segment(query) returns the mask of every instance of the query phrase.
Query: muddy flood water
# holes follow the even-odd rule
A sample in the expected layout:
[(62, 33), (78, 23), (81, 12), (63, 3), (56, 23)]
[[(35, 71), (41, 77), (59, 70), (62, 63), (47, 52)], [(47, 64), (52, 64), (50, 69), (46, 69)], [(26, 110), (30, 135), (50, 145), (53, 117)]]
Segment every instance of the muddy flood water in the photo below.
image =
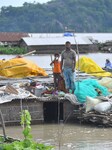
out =
[[(32, 125), (32, 133), (34, 140), (40, 143), (44, 143), (48, 145), (50, 144), (54, 146), (55, 148), (55, 150), (112, 150), (112, 129), (110, 128), (106, 128), (99, 126), (84, 125), (79, 123), (80, 124), (74, 123), (67, 124), (69, 123), (65, 124), (46, 124), (36, 125)], [(22, 139), (23, 138), (22, 133), (22, 127), (20, 126), (13, 126), (9, 127), (6, 127), (6, 135), (9, 136), (16, 138)], [(0, 128), (0, 134), (2, 134), (2, 128)]]

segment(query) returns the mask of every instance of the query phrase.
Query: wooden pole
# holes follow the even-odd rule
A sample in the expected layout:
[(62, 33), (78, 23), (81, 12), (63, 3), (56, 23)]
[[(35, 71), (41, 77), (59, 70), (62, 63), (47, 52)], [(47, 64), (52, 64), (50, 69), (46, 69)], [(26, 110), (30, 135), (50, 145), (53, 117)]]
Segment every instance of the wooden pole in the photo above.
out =
[(28, 55), (32, 54), (36, 52), (36, 50), (32, 51), (22, 55), (19, 56), (24, 57)]
[(4, 68), (1, 68), (0, 70), (9, 69), (14, 67), (26, 65), (28, 63), (20, 63), (22, 64), (17, 64), (12, 66), (8, 66)]
[(5, 125), (3, 117), (1, 110), (0, 108), (0, 113), (1, 121), (3, 132), (4, 139), (6, 140), (6, 134), (5, 129)]

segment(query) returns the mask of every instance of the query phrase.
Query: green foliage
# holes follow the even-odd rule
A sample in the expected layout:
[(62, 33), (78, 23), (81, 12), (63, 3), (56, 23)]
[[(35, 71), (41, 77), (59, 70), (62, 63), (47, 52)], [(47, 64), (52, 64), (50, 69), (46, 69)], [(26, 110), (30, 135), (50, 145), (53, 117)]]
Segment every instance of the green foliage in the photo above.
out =
[[(30, 114), (28, 110), (23, 110), (21, 116), (21, 125), (23, 126), (23, 130), (24, 140), (22, 141), (15, 141), (9, 144), (10, 143), (5, 144), (5, 143), (0, 145), (0, 150), (53, 150), (53, 147), (51, 146), (45, 146), (44, 144), (40, 144), (35, 142), (32, 140), (32, 136), (30, 132), (31, 132), (31, 125), (30, 127), (31, 122), (31, 118)], [(3, 143), (3, 138), (2, 141)]]
[(48, 32), (63, 32), (65, 27), (69, 28), (74, 29), (78, 32), (111, 32), (112, 30), (112, 12), (111, 14), (112, 6), (112, 1), (110, 0), (51, 0), (51, 1), (45, 4), (33, 3), (27, 3), (26, 1), (22, 7), (13, 7), (11, 6), (7, 7), (3, 7), (1, 8), (0, 17), (0, 31), (5, 32), (41, 32), (39, 33)]
[(21, 124), (23, 127), (24, 128), (23, 133), (25, 140), (24, 139), (24, 143), (27, 147), (28, 144), (28, 147), (30, 143), (31, 144), (30, 140), (32, 139), (32, 135), (30, 134), (31, 130), (31, 125), (30, 127), (31, 122), (31, 118), (30, 114), (28, 110), (24, 110), (21, 115)]
[(0, 54), (25, 54), (26, 53), (26, 49), (25, 48), (15, 47), (8, 47), (0, 46)]

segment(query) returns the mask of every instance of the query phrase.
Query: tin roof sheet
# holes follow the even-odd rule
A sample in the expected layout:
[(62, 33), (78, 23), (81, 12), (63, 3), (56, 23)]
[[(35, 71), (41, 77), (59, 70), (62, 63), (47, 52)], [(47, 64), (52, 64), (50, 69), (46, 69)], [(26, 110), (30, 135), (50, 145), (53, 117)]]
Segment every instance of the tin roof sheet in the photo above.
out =
[[(93, 41), (97, 40), (99, 42), (103, 42), (101, 43), (108, 41), (110, 41), (111, 40), (112, 42), (112, 33), (70, 33), (73, 34), (77, 37), (79, 37), (83, 39), (85, 37), (87, 39), (93, 39)], [(51, 37), (55, 37), (60, 38), (58, 37), (63, 37), (65, 33), (29, 33), (29, 36), (32, 37), (36, 37), (43, 38), (47, 37), (47, 38)]]
[(75, 43), (84, 45), (91, 44), (93, 43), (88, 39), (86, 38), (87, 37), (83, 38), (77, 36), (77, 37), (72, 36), (74, 37), (66, 37), (68, 36), (64, 37), (65, 36), (61, 37), (45, 37), (41, 38), (37, 37), (27, 37), (23, 38), (23, 39), (28, 46), (34, 46), (39, 45), (37, 46), (42, 45), (64, 45), (66, 41), (70, 41), (72, 45), (73, 44), (77, 44)]

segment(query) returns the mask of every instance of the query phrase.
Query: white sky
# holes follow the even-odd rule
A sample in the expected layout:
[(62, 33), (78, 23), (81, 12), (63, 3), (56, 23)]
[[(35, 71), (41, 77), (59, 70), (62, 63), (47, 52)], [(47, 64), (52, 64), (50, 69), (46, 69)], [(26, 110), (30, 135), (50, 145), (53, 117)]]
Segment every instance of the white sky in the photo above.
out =
[(0, 0), (0, 7), (5, 6), (10, 6), (10, 5), (15, 7), (18, 6), (22, 6), (24, 2), (26, 2), (30, 3), (31, 1), (31, 3), (36, 2), (37, 4), (37, 2), (41, 3), (45, 3), (49, 1), (52, 1), (50, 0)]

